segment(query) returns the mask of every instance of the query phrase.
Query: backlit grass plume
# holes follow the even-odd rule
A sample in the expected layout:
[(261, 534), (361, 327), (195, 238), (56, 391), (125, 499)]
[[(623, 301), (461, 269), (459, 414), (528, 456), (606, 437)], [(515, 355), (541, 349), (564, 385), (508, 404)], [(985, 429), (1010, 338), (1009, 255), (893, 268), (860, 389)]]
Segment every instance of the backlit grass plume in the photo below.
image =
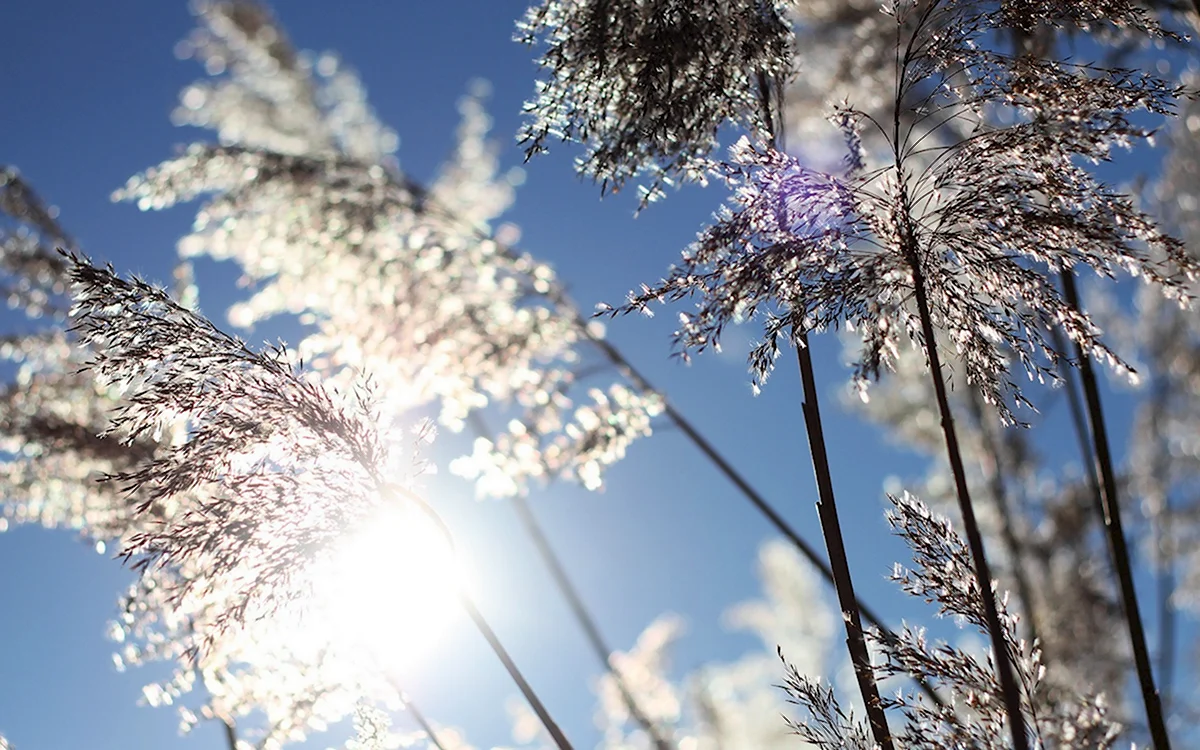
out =
[[(1105, 361), (1118, 362), (1089, 318), (1063, 301), (1053, 274), (1088, 267), (1107, 277), (1124, 271), (1158, 284), (1170, 297), (1183, 297), (1187, 277), (1196, 273), (1196, 263), (1125, 196), (1101, 183), (1084, 165), (1108, 159), (1112, 149), (1149, 137), (1150, 131), (1132, 121), (1135, 113), (1168, 114), (1178, 89), (1151, 75), (1031, 56), (1014, 56), (988, 47), (990, 34), (1041, 23), (1076, 25), (1086, 9), (1069, 2), (1047, 7), (1012, 2), (996, 15), (990, 3), (906, 2), (893, 7), (897, 86), (887, 121), (849, 101), (831, 116), (847, 137), (846, 169), (833, 173), (817, 171), (790, 155), (745, 137), (732, 148), (723, 173), (735, 194), (663, 281), (632, 295), (624, 310), (644, 309), (651, 300), (698, 298), (696, 310), (683, 315), (676, 342), (684, 352), (714, 346), (727, 323), (764, 315), (766, 336), (750, 357), (756, 383), (770, 372), (781, 334), (818, 331), (846, 324), (862, 334), (856, 374), (863, 385), (891, 363), (903, 339), (921, 337), (913, 290), (918, 273), (933, 321), (962, 360), (967, 376), (1009, 420), (1015, 419), (1006, 403), (1021, 396), (1009, 364), (1018, 361), (1031, 377), (1053, 380), (1060, 353), (1044, 331), (1058, 327)], [(862, 130), (879, 129), (892, 151), (881, 165), (862, 152)], [(1126, 2), (1114, 19), (1151, 37), (1165, 33)], [(967, 136), (946, 145), (927, 140), (928, 122), (950, 124)], [(919, 128), (905, 119), (915, 114), (926, 124)], [(910, 97), (925, 93), (914, 114)]]
[(281, 348), (258, 353), (170, 299), (164, 292), (138, 280), (126, 280), (73, 255), (69, 274), (73, 283), (73, 328), (93, 354), (87, 366), (102, 380), (126, 389), (126, 397), (112, 418), (111, 429), (131, 443), (182, 419), (187, 425), (187, 439), (114, 478), (142, 499), (142, 508), (188, 493), (194, 497), (182, 514), (134, 536), (125, 551), (141, 568), (204, 563), (206, 576), (186, 580), (177, 595), (206, 595), (219, 588), (236, 595), (224, 618), (239, 623), (278, 608), (297, 595), (302, 573), (312, 558), (395, 493), (384, 474), (389, 452), (366, 414), (335, 403), (325, 390), (303, 378)]
[(519, 136), (528, 156), (546, 149), (548, 139), (582, 142), (587, 152), (578, 161), (579, 170), (614, 190), (643, 172), (652, 180), (645, 197), (652, 200), (673, 177), (702, 180), (720, 128), (729, 121), (759, 132), (768, 127), (760, 105), (760, 88), (780, 86), (792, 73), (793, 33), (786, 17), (786, 3), (779, 0), (586, 0), (582, 2), (546, 1), (529, 9), (519, 27), (518, 40), (546, 46), (539, 61), (546, 75), (537, 85), (537, 96), (524, 107), (531, 118)]
[[(111, 428), (131, 441), (183, 420), (187, 437), (164, 454), (114, 477), (130, 491), (143, 493), (145, 505), (190, 492), (192, 506), (131, 539), (124, 552), (144, 572), (196, 564), (204, 575), (178, 579), (177, 601), (198, 598), (225, 602), (214, 618), (213, 633), (279, 612), (311, 591), (310, 573), (328, 558), (336, 543), (369, 526), (386, 506), (410, 508), (435, 520), (431, 533), (442, 534), (451, 547), (448, 531), (427, 505), (399, 483), (405, 476), (379, 432), (376, 418), (361, 393), (356, 408), (336, 402), (322, 386), (302, 377), (281, 347), (261, 353), (219, 330), (201, 316), (174, 303), (166, 293), (139, 280), (125, 280), (72, 254), (73, 328), (94, 353), (87, 366), (100, 378), (129, 390), (126, 402), (116, 411)], [(458, 580), (453, 582), (464, 609), (516, 682), (560, 750), (571, 747)]]
[[(1105, 361), (1119, 364), (1088, 316), (1067, 304), (1048, 272), (1089, 266), (1107, 277), (1123, 270), (1146, 278), (1177, 299), (1197, 265), (1125, 197), (1105, 187), (1074, 161), (1079, 155), (1104, 158), (1111, 142), (1136, 135), (1120, 114), (1120, 125), (1072, 135), (1064, 121), (1051, 128), (1033, 123), (993, 129), (982, 124), (976, 136), (940, 153), (932, 166), (914, 174), (908, 154), (917, 146), (900, 144), (898, 165), (871, 171), (860, 170), (865, 158), (857, 149), (857, 113), (846, 109), (836, 114), (851, 136), (846, 170), (838, 175), (811, 169), (786, 153), (742, 139), (731, 150), (725, 173), (734, 195), (663, 281), (634, 293), (620, 311), (649, 311), (649, 302), (698, 298), (695, 310), (681, 314), (675, 341), (683, 354), (716, 347), (729, 323), (761, 316), (765, 335), (749, 356), (755, 385), (767, 379), (785, 337), (847, 325), (859, 332), (862, 344), (856, 360), (856, 379), (862, 387), (892, 365), (903, 341), (922, 337), (915, 301), (913, 264), (918, 262), (933, 321), (944, 334), (969, 377), (1010, 422), (1012, 400), (1024, 401), (1009, 364), (1016, 360), (1031, 378), (1055, 380), (1060, 353), (1046, 330), (1059, 327)], [(1099, 81), (1077, 70), (1083, 81), (1065, 75), (1058, 85), (1088, 87), (1162, 112), (1170, 95), (1164, 88), (1121, 94), (1124, 83)], [(1071, 111), (1053, 115), (1071, 120)]]
[(491, 406), (504, 410), (506, 429), (455, 465), (479, 480), (480, 495), (524, 492), (530, 479), (576, 478), (593, 490), (600, 485), (602, 470), (620, 458), (629, 442), (648, 434), (660, 400), (641, 386), (633, 393), (612, 373), (608, 384), (587, 376), (599, 358), (589, 339), (602, 337), (602, 326), (588, 323), (566, 296), (551, 266), (508, 246), (519, 232), (509, 224), (493, 233), (490, 227), (512, 204), (520, 172), (502, 169), (497, 146), (488, 139), (491, 121), (484, 108), (487, 83), (475, 82), (458, 104), (462, 117), (453, 153), (432, 181), (423, 186), (396, 168), (394, 134), (375, 119), (358, 78), (330, 52), (309, 59), (290, 45), (286, 32), (258, 3), (242, 1), (196, 3), (197, 28), (183, 46), (209, 73), (182, 91), (176, 121), (214, 130), (222, 145), (193, 144), (184, 153), (130, 179), (115, 197), (155, 211), (202, 198), (193, 231), (178, 244), (182, 254), (235, 260), (255, 293), (229, 310), (229, 320), (238, 327), (251, 327), (278, 315), (299, 314), (312, 327), (296, 348), (313, 369), (347, 392), (362, 372), (372, 372), (382, 410), (390, 414), (437, 403), (440, 423), (457, 432), (471, 413)]
[(57, 219), (57, 212), (46, 205), (41, 198), (15, 167), (0, 164), (0, 270), (5, 274), (0, 284), (0, 293), (10, 307), (22, 309), (28, 318), (37, 318), (42, 316), (61, 317), (66, 313), (64, 278), (65, 264), (54, 250), (54, 246), (73, 247), (74, 242)]
[(147, 520), (167, 511), (161, 504), (137, 514), (140, 497), (123, 495), (115, 485), (97, 485), (96, 478), (132, 468), (140, 461), (155, 454), (171, 435), (148, 436), (125, 444), (103, 435), (110, 411), (118, 404), (121, 395), (80, 369), (86, 357), (73, 338), (61, 326), (70, 308), (68, 261), (55, 247), (75, 248), (75, 243), (53, 210), (15, 168), (0, 166), (0, 294), (24, 315), (20, 327), (0, 339), (0, 361), (14, 365), (15, 377), (0, 389), (0, 529), (10, 520), (16, 523), (38, 523), (48, 528), (70, 528), (102, 550), (106, 543), (127, 538)]

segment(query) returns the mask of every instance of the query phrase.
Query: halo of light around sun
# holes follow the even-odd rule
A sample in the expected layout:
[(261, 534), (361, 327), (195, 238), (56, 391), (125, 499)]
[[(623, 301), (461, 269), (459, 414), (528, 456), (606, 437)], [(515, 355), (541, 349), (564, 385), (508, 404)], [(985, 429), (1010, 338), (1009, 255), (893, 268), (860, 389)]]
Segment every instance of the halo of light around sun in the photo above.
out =
[(341, 542), (328, 556), (313, 568), (314, 611), (310, 613), (335, 642), (355, 648), (361, 656), (394, 671), (407, 671), (418, 666), (423, 656), (435, 647), (453, 618), (460, 615), (459, 592), (466, 582), (463, 567), (443, 529), (412, 502), (407, 501), (380, 509)]

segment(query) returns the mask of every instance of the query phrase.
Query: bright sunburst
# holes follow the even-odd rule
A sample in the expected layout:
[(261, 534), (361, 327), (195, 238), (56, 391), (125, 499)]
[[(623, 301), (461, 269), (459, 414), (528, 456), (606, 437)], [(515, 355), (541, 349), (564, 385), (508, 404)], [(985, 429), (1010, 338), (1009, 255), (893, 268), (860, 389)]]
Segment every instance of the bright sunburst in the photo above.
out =
[(332, 555), (314, 573), (314, 590), (320, 611), (313, 613), (330, 626), (332, 640), (356, 646), (387, 669), (403, 669), (414, 666), (435, 645), (459, 611), (458, 592), (464, 581), (461, 565), (443, 529), (425, 512), (407, 500), (402, 505), (382, 509), (334, 548)]

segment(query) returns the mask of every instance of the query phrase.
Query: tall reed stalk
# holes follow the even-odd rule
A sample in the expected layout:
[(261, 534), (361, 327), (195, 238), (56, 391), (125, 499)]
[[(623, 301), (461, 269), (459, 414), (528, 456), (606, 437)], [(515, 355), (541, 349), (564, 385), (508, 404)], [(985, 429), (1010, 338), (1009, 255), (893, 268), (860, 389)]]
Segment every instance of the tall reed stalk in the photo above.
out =
[(524, 497), (517, 494), (510, 501), (520, 521), (528, 534), (585, 636), (594, 654), (610, 675), (631, 717), (647, 734), (656, 750), (673, 750), (673, 744), (664, 737), (662, 731), (640, 706), (623, 676), (613, 663), (612, 656), (614, 652), (602, 635), (598, 625), (566, 571)]
[(1165, 559), (1164, 550), (1166, 530), (1164, 526), (1170, 519), (1169, 515), (1170, 509), (1168, 505), (1163, 508), (1154, 520), (1155, 547), (1158, 558), (1156, 562), (1160, 568), (1157, 580), (1159, 662), (1158, 683), (1161, 693), (1160, 698), (1164, 714), (1169, 714), (1171, 709), (1176, 658), (1177, 658), (1178, 620), (1176, 609), (1172, 601), (1176, 590), (1175, 575), (1169, 560)]
[(937, 348), (937, 334), (933, 323), (916, 233), (912, 221), (912, 205), (905, 184), (905, 148), (901, 138), (901, 115), (908, 82), (909, 69), (914, 57), (914, 43), (939, 3), (930, 1), (925, 6), (907, 44), (901, 48), (898, 24), (896, 44), (897, 61), (895, 93), (893, 102), (891, 143), (898, 186), (897, 234), (901, 252), (912, 272), (912, 284), (920, 322), (922, 343), (929, 368), (956, 493), (991, 641), (996, 673), (1009, 722), (1014, 750), (1029, 750), (1030, 746), (1023, 712), (1021, 691), (1015, 678), (1003, 626), (999, 617), (993, 581), (985, 552), (983, 536), (975, 514)]
[(222, 719), (221, 721), (223, 733), (228, 750), (239, 750), (238, 743), (238, 737), (235, 725), (230, 720)]
[[(925, 280), (911, 227), (905, 227), (902, 238), (913, 274), (914, 292), (921, 324), (923, 343), (937, 402), (943, 434), (965, 532), (984, 609), (987, 627), (992, 641), (996, 672), (1009, 718), (1014, 750), (1030, 750), (1022, 704), (1021, 692), (1014, 676), (1003, 628), (999, 618), (993, 581), (986, 557), (982, 533), (976, 518), (944, 380), (925, 285)], [(909, 209), (905, 197), (903, 210)], [(906, 224), (907, 214), (900, 220)]]
[(981, 436), (983, 454), (979, 458), (985, 480), (1000, 519), (1001, 527), (1001, 537), (1007, 550), (1016, 591), (1022, 602), (1026, 629), (1031, 643), (1039, 640), (1038, 616), (1031, 583), (1025, 567), (1025, 547), (1021, 540), (1004, 477), (1005, 464), (1001, 455), (1000, 441), (987, 420), (984, 402), (976, 389), (971, 388), (968, 397), (968, 406)]
[(553, 719), (536, 692), (524, 677), (515, 663), (470, 596), (464, 591), (459, 593), (462, 605), (477, 628), (501, 662), (533, 710), (559, 750), (572, 750), (572, 745)]
[(871, 663), (858, 609), (834, 495), (817, 394), (814, 373), (807, 335), (799, 332), (795, 342), (803, 392), (802, 407), (819, 498), (817, 508), (834, 576), (834, 584), (847, 635), (846, 641), (860, 693), (863, 699), (872, 733), (878, 746), (884, 750), (892, 750), (893, 744)]
[[(1159, 688), (1164, 714), (1169, 715), (1171, 709), (1178, 633), (1176, 609), (1172, 602), (1176, 588), (1175, 572), (1168, 547), (1170, 535), (1169, 526), (1172, 520), (1170, 490), (1165, 484), (1170, 474), (1170, 455), (1166, 450), (1156, 452), (1150, 470), (1155, 480), (1164, 482), (1150, 517), (1154, 554), (1153, 565), (1157, 569), (1156, 590), (1158, 629), (1158, 676), (1156, 684)], [(1161, 378), (1154, 385), (1149, 406), (1151, 420), (1149, 427), (1153, 435), (1162, 435), (1165, 428), (1162, 423), (1168, 404), (1169, 390)]]
[(405, 709), (413, 718), (421, 729), (425, 732), (429, 742), (437, 750), (447, 750), (441, 742), (436, 732), (423, 714), (411, 701), (407, 696), (402, 694), (402, 699)]
[[(830, 562), (833, 583), (846, 633), (846, 643), (873, 737), (880, 750), (893, 750), (894, 746), (876, 681), (863, 628), (836, 504), (808, 337), (804, 331), (793, 328), (793, 338), (802, 385), (802, 410), (818, 494), (817, 511)], [(784, 151), (784, 105), (781, 86), (773, 86), (766, 76), (760, 73), (757, 77), (759, 99), (770, 134), (770, 147)]]
[[(1099, 486), (1105, 532), (1121, 595), (1122, 606), (1128, 626), (1136, 669), (1152, 741), (1156, 750), (1169, 750), (1170, 744), (1160, 698), (1155, 682), (1133, 578), (1131, 558), (1122, 525), (1117, 480), (1096, 376), (1088, 353), (1076, 343), (1076, 353), (1091, 434), (1096, 468), (1100, 478)], [(1081, 310), (1077, 289), (1072, 273), (1068, 271), (1061, 273), (1065, 300), (1077, 311)]]
[[(535, 690), (526, 679), (496, 633), (477, 606), (463, 583), (459, 580), (457, 592), (460, 603), (470, 619), (504, 667), (553, 741), (558, 750), (574, 750), (572, 745), (555, 721)], [(412, 492), (401, 490), (402, 495), (417, 505), (419, 509), (427, 515), (443, 536), (453, 552), (454, 540), (448, 528), (440, 516), (424, 499)]]
[(404, 709), (414, 720), (421, 729), (425, 732), (429, 742), (436, 750), (447, 750), (441, 742), (436, 732), (425, 716), (411, 700), (408, 694), (401, 686), (397, 678), (393, 674), (388, 674), (388, 680), (399, 697)]
[[(1075, 368), (1071, 367), (1069, 362), (1062, 360), (1059, 368), (1067, 395), (1073, 430), (1078, 444), (1093, 505), (1099, 517), (1103, 518), (1103, 503), (1100, 493), (1100, 483), (1082, 396), (1079, 392)], [(1051, 331), (1056, 350), (1060, 352), (1066, 352), (1068, 348), (1067, 342), (1061, 331), (1055, 328)]]

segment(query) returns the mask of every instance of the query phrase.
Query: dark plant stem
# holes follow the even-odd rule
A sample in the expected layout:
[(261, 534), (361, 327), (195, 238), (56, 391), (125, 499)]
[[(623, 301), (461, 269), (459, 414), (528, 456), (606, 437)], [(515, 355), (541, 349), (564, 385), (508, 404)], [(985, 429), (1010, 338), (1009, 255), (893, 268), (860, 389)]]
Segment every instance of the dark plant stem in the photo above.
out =
[[(836, 585), (833, 569), (815, 547), (808, 543), (723, 455), (671, 402), (663, 397), (663, 414), (743, 496), (757, 511), (813, 565), (827, 582)], [(622, 352), (605, 339), (595, 336), (581, 323), (580, 329), (620, 372), (642, 391), (650, 393), (658, 392), (647, 378), (631, 364)], [(854, 603), (857, 610), (866, 621), (878, 630), (885, 641), (894, 643), (898, 638), (878, 614), (856, 597)], [(946, 705), (931, 685), (923, 679), (916, 679), (918, 687), (937, 707)]]
[[(555, 722), (535, 691), (525, 678), (501, 641), (477, 606), (465, 587), (459, 582), (457, 592), (460, 603), (477, 629), (486, 641), (541, 722), (559, 750), (573, 750), (572, 745)], [(422, 497), (406, 489), (392, 487), (391, 491), (397, 492), (412, 503), (430, 519), (444, 538), (452, 552), (455, 547), (453, 535), (440, 516)]]
[(876, 682), (858, 608), (836, 505), (821, 418), (810, 349), (807, 335), (801, 332), (794, 335), (803, 393), (802, 407), (818, 492), (817, 509), (831, 564), (834, 584), (846, 630), (846, 642), (875, 743), (882, 750), (893, 750), (893, 743)]
[(424, 715), (411, 700), (408, 694), (402, 687), (396, 675), (389, 671), (385, 673), (389, 682), (398, 695), (405, 710), (414, 720), (422, 730), (426, 733), (430, 743), (438, 750), (445, 750), (436, 733)]
[(573, 750), (573, 746), (553, 719), (533, 688), (526, 680), (489, 624), (465, 590), (460, 590), (460, 601), (478, 630), (484, 637), (495, 654), (505, 667), (509, 674), (559, 750)]
[(613, 652), (601, 634), (597, 624), (565, 570), (525, 498), (519, 495), (511, 498), (511, 503), (519, 518), (534, 544), (587, 640), (594, 654), (611, 676), (630, 715), (647, 734), (656, 750), (672, 750), (673, 745), (663, 737), (660, 729), (641, 709), (623, 677), (612, 662), (611, 656)]
[[(1157, 580), (1157, 589), (1159, 628), (1159, 678), (1161, 685), (1161, 699), (1164, 715), (1168, 715), (1170, 711), (1174, 674), (1177, 633), (1177, 614), (1171, 600), (1175, 590), (1175, 579), (1170, 563), (1159, 560), (1160, 570)], [(1155, 521), (1156, 548), (1160, 554), (1164, 543), (1162, 525), (1164, 520), (1160, 518)]]
[(1024, 607), (1025, 625), (1031, 642), (1039, 640), (1038, 620), (1032, 587), (1025, 568), (1025, 547), (1020, 538), (1004, 479), (1004, 464), (999, 441), (987, 420), (981, 395), (976, 389), (971, 388), (968, 399), (971, 413), (982, 439), (983, 454), (978, 459), (1001, 522), (1001, 535), (1010, 559), (1011, 571), (1018, 595)]
[[(220, 723), (228, 750), (238, 750), (238, 738), (235, 721), (231, 718), (220, 716), (213, 718)], [(194, 671), (193, 670), (194, 679), (200, 684), (211, 700), (212, 694), (197, 662), (193, 661)], [(188, 632), (191, 638), (197, 638), (194, 620), (188, 617)]]
[(440, 741), (435, 731), (423, 714), (409, 699), (406, 695), (402, 694), (402, 699), (406, 711), (416, 722), (426, 734), (429, 741), (437, 750), (446, 750)]
[[(999, 618), (992, 578), (985, 553), (983, 538), (973, 507), (942, 371), (923, 272), (913, 230), (902, 218), (901, 242), (913, 275), (914, 292), (921, 324), (923, 343), (941, 419), (941, 424), (968, 543), (972, 556), (989, 634), (992, 641), (997, 675), (1010, 725), (1014, 750), (1030, 750), (1022, 706), (1021, 692), (1013, 673), (1003, 627)], [(902, 195), (903, 216), (908, 217), (907, 198)]]
[[(1079, 386), (1076, 381), (1074, 370), (1066, 360), (1060, 362), (1060, 370), (1066, 389), (1073, 428), (1079, 447), (1094, 507), (1099, 518), (1103, 518), (1103, 503), (1100, 492), (1100, 483), (1093, 451), (1082, 397), (1079, 392)], [(1056, 349), (1060, 352), (1066, 352), (1067, 343), (1060, 329), (1053, 327), (1051, 331)]]
[[(918, 242), (912, 220), (912, 209), (905, 183), (906, 174), (901, 137), (901, 113), (905, 111), (904, 100), (909, 86), (908, 75), (918, 35), (929, 20), (938, 3), (934, 0), (925, 5), (897, 62), (895, 96), (892, 114), (893, 131), (891, 141), (899, 189), (898, 228), (900, 248), (913, 274), (914, 295), (917, 303), (924, 348), (940, 416), (940, 420), (974, 570), (994, 655), (996, 672), (1009, 722), (1014, 750), (1030, 750), (1020, 688), (1014, 677), (1007, 641), (998, 611), (992, 578), (986, 557), (982, 534), (975, 516), (941, 366)], [(898, 56), (901, 48), (901, 25), (897, 24), (896, 44)]]
[[(1088, 353), (1077, 342), (1075, 347), (1087, 409), (1096, 465), (1100, 478), (1100, 494), (1103, 505), (1103, 519), (1109, 546), (1121, 593), (1123, 609), (1128, 624), (1136, 669), (1145, 707), (1150, 734), (1156, 750), (1169, 750), (1170, 745), (1159, 694), (1155, 686), (1151, 663), (1133, 579), (1131, 560), (1121, 521), (1117, 481), (1096, 376)], [(1065, 300), (1077, 311), (1081, 311), (1075, 282), (1071, 272), (1063, 272), (1062, 276)]]
[[(640, 707), (623, 677), (613, 664), (611, 658), (613, 651), (601, 633), (596, 619), (589, 610), (540, 524), (526, 498), (520, 494), (510, 498), (511, 505), (560, 592), (584, 634), (594, 654), (612, 678), (630, 715), (647, 734), (657, 750), (672, 750), (673, 746), (662, 736), (662, 732)], [(493, 436), (478, 411), (472, 411), (467, 417), (477, 433), (490, 440)]]
[[(1158, 635), (1158, 684), (1164, 716), (1169, 717), (1171, 712), (1177, 641), (1177, 613), (1172, 601), (1177, 586), (1171, 556), (1168, 550), (1168, 526), (1171, 520), (1170, 469), (1169, 445), (1162, 448), (1153, 452), (1150, 469), (1153, 485), (1149, 490), (1152, 495), (1145, 503), (1152, 509), (1150, 518), (1154, 547), (1154, 566), (1158, 571), (1156, 578), (1156, 593), (1159, 630)], [(1164, 435), (1163, 420), (1169, 407), (1169, 386), (1165, 379), (1160, 376), (1155, 379), (1148, 409), (1150, 414), (1149, 433), (1157, 437)]]

